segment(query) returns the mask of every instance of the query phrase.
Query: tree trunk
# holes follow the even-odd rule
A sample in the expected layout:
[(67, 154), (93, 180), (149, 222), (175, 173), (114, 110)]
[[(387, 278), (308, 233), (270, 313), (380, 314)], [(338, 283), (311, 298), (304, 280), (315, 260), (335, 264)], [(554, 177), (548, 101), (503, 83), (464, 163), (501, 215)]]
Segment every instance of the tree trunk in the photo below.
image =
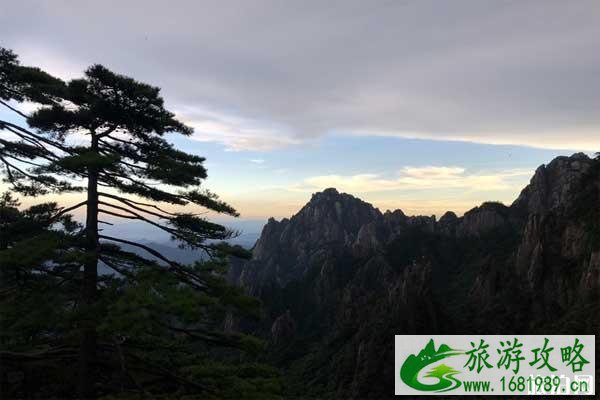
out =
[[(98, 253), (99, 249), (98, 228), (98, 171), (96, 167), (90, 166), (88, 170), (87, 206), (86, 225), (85, 231), (87, 251), (80, 296), (80, 308), (82, 312), (80, 331), (80, 346), (78, 387), (80, 398), (86, 399), (94, 397), (94, 386), (95, 376), (94, 369), (96, 354), (96, 317), (94, 309), (96, 297)], [(96, 136), (92, 135), (91, 151), (98, 151), (98, 142)]]

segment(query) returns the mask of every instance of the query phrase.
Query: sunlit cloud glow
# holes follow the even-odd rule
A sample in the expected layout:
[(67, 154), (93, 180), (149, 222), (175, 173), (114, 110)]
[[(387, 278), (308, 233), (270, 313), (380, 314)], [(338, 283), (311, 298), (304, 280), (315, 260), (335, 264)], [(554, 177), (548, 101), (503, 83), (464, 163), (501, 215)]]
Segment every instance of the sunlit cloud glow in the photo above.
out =
[(339, 190), (354, 193), (363, 193), (385, 191), (431, 189), (439, 190), (448, 189), (462, 189), (472, 191), (488, 191), (505, 190), (515, 186), (509, 181), (516, 177), (528, 177), (532, 172), (528, 170), (511, 170), (488, 174), (484, 173), (470, 174), (466, 172), (464, 168), (455, 166), (443, 167), (428, 166), (424, 167), (405, 167), (400, 170), (396, 177), (390, 178), (384, 178), (381, 174), (369, 173), (350, 175), (325, 175), (306, 178), (299, 184), (291, 186), (290, 190), (307, 191), (318, 191), (332, 186)]

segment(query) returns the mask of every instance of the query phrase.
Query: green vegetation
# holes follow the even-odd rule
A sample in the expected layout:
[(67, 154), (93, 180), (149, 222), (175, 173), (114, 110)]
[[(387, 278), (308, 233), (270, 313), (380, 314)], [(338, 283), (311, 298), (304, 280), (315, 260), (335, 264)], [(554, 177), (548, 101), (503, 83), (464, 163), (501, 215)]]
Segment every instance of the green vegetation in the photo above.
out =
[[(17, 194), (34, 197), (46, 194), (82, 193), (82, 202), (62, 208), (52, 203), (22, 209), (10, 193), (0, 198), (0, 305), (2, 330), (0, 336), (0, 372), (2, 397), (49, 398), (144, 398), (270, 398), (280, 391), (277, 372), (253, 361), (264, 345), (257, 338), (223, 329), (227, 316), (258, 316), (259, 302), (224, 280), (228, 256), (248, 256), (246, 251), (223, 242), (235, 233), (188, 210), (192, 207), (237, 216), (236, 210), (200, 186), (205, 177), (204, 158), (177, 150), (165, 138), (166, 133), (192, 134), (192, 129), (176, 119), (173, 113), (165, 109), (157, 88), (114, 73), (99, 64), (90, 67), (82, 78), (64, 82), (38, 69), (20, 65), (14, 52), (0, 48), (0, 104), (15, 112), (15, 120), (0, 121), (0, 167), (6, 180)], [(206, 253), (206, 261), (190, 265), (180, 265), (144, 244), (104, 234), (100, 228), (106, 217), (143, 222), (168, 233), (179, 245)], [(25, 100), (39, 106), (29, 115), (11, 105)], [(85, 224), (75, 223), (69, 213), (85, 209)], [(147, 258), (119, 248), (122, 243), (147, 252)], [(112, 274), (98, 275), (99, 264), (112, 270)], [(179, 206), (182, 212), (168, 211), (164, 204)]]

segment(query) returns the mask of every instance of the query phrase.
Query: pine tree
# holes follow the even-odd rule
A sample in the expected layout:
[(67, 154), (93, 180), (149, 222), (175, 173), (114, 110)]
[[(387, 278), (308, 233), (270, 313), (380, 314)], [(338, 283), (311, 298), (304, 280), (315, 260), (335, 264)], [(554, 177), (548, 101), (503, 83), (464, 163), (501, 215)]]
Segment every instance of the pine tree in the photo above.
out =
[(74, 326), (76, 312), (71, 302), (78, 297), (78, 284), (74, 277), (80, 266), (75, 262), (69, 249), (77, 245), (80, 226), (65, 214), (55, 219), (60, 210), (55, 203), (40, 204), (24, 210), (19, 209), (19, 204), (9, 192), (0, 196), (0, 327), (0, 354), (1, 358), (0, 371), (2, 377), (0, 389), (3, 398), (29, 398), (39, 396), (51, 396), (68, 397), (70, 392), (57, 389), (47, 394), (35, 389), (68, 379), (65, 366), (77, 360), (78, 350), (71, 342), (71, 337), (76, 336)]
[[(204, 396), (236, 395), (238, 390), (266, 394), (276, 390), (275, 374), (270, 368), (252, 364), (236, 367), (221, 362), (224, 357), (239, 357), (236, 352), (215, 350), (221, 348), (256, 350), (261, 346), (255, 338), (222, 330), (223, 318), (231, 311), (257, 315), (258, 302), (243, 295), (240, 289), (226, 284), (223, 276), (229, 256), (248, 256), (245, 250), (225, 243), (236, 233), (206, 219), (201, 214), (173, 210), (195, 208), (236, 216), (235, 210), (201, 185), (208, 173), (203, 165), (204, 158), (177, 150), (164, 137), (172, 132), (190, 136), (192, 129), (179, 121), (167, 110), (157, 88), (114, 73), (99, 64), (86, 70), (83, 78), (64, 82), (36, 68), (21, 66), (13, 52), (0, 48), (0, 103), (26, 119), (28, 126), (0, 119), (0, 128), (13, 136), (10, 140), (0, 136), (0, 160), (6, 180), (16, 192), (31, 196), (49, 193), (84, 192), (84, 200), (68, 207), (46, 206), (46, 226), (36, 226), (37, 233), (5, 247), (1, 270), (13, 268), (31, 273), (43, 267), (42, 276), (60, 271), (51, 293), (59, 291), (62, 284), (77, 287), (78, 295), (67, 289), (57, 306), (67, 321), (74, 321), (65, 330), (41, 336), (46, 355), (72, 348), (72, 338), (78, 338), (78, 394), (84, 398), (130, 390), (146, 394), (169, 393), (200, 393)], [(100, 228), (103, 216), (119, 219), (140, 221), (167, 233), (180, 245), (203, 252), (206, 261), (190, 265), (179, 264), (147, 245), (104, 234)], [(19, 251), (36, 246), (35, 240), (48, 244), (48, 252), (24, 263), (15, 261)], [(23, 101), (35, 102), (41, 106), (28, 116), (11, 105)], [(85, 223), (79, 229), (67, 215), (80, 208), (85, 210)], [(111, 275), (98, 275), (99, 264), (113, 270)], [(55, 349), (50, 338), (57, 337), (71, 344), (59, 343)], [(146, 256), (126, 250), (124, 246), (145, 252)], [(48, 240), (48, 231), (62, 240)], [(6, 199), (6, 210), (16, 209)]]

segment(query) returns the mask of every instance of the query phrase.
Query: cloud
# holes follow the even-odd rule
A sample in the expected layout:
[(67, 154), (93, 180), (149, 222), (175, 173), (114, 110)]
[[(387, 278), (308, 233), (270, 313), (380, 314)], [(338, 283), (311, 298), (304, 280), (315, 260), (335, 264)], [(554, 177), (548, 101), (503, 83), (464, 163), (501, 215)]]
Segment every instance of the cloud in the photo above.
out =
[[(600, 104), (600, 23), (600, 9), (596, 0), (565, 1), (547, 0), (522, 2), (460, 1), (377, 2), (373, 4), (359, 0), (284, 2), (273, 0), (222, 2), (216, 0), (180, 1), (175, 8), (169, 2), (144, 0), (91, 2), (41, 1), (3, 3), (0, 19), (0, 43), (17, 51), (25, 63), (35, 64), (63, 77), (77, 76), (88, 65), (98, 61), (117, 71), (160, 86), (169, 106), (213, 110), (220, 118), (206, 122), (199, 114), (189, 121), (198, 130), (195, 139), (220, 142), (232, 150), (271, 150), (292, 146), (332, 132), (344, 134), (407, 136), (436, 139), (518, 144), (542, 147), (596, 150), (600, 147), (600, 119), (596, 105)], [(21, 23), (26, 14), (27, 26)]]
[(405, 167), (400, 170), (396, 177), (390, 178), (385, 178), (380, 174), (369, 173), (350, 175), (325, 175), (306, 178), (300, 184), (292, 185), (289, 189), (295, 191), (319, 191), (329, 187), (334, 187), (341, 191), (353, 193), (363, 193), (402, 190), (430, 190), (461, 189), (475, 192), (480, 191), (484, 192), (513, 189), (515, 185), (510, 181), (515, 178), (523, 178), (532, 175), (530, 170), (510, 170), (493, 173), (468, 174), (463, 167), (452, 166), (446, 167), (427, 166), (425, 167)]
[(548, 131), (541, 131), (531, 132), (515, 130), (511, 132), (497, 132), (493, 135), (483, 136), (477, 133), (464, 133), (453, 135), (436, 132), (416, 132), (386, 131), (361, 131), (347, 132), (352, 136), (369, 137), (394, 137), (408, 139), (439, 140), (444, 141), (469, 142), (493, 145), (512, 145), (525, 146), (542, 149), (555, 150), (580, 150), (590, 152), (596, 152), (600, 147), (600, 128), (582, 128), (576, 132), (570, 130), (560, 131), (554, 131), (553, 134), (548, 134)]
[(41, 105), (27, 101), (26, 101), (19, 103), (13, 100), (11, 100), (10, 102), (9, 100), (9, 105), (14, 108), (25, 114), (30, 114), (39, 109)]
[[(194, 128), (193, 140), (209, 142), (217, 142), (225, 145), (228, 150), (235, 151), (268, 151), (300, 143), (298, 139), (281, 134), (285, 129), (281, 127), (271, 126), (261, 122), (190, 106), (181, 106), (176, 109), (177, 117)], [(260, 163), (260, 160), (250, 160), (251, 162)]]
[(251, 160), (247, 160), (250, 162), (256, 164), (262, 164), (266, 161), (263, 159), (249, 159)]

